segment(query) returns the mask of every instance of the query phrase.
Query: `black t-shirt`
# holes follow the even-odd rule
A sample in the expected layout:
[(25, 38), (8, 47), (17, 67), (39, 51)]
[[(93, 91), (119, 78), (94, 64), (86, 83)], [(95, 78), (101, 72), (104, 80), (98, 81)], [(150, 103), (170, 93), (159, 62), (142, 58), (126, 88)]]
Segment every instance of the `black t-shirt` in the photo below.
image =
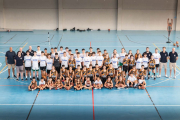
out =
[(34, 50), (29, 51), (29, 50), (28, 48), (29, 54), (30, 56), (34, 56)]
[[(26, 56), (26, 54), (23, 50), (21, 54), (22, 57)], [(19, 52), (18, 50), (17, 54), (18, 56), (18, 52)]]
[(5, 55), (7, 58), (7, 63), (10, 64), (14, 64), (15, 62), (14, 61), (14, 57), (15, 59), (16, 53), (14, 51), (10, 52), (11, 51), (7, 51)]
[(143, 54), (143, 57), (145, 53), (146, 53), (149, 60), (151, 59), (152, 54), (149, 50), (148, 54), (146, 50)]
[(176, 57), (178, 57), (178, 56), (177, 52), (172, 53), (171, 51), (169, 54), (171, 64), (172, 63), (176, 63)]
[(23, 64), (24, 57), (23, 59), (22, 55), (21, 57), (15, 56), (16, 64), (16, 66), (22, 66)]
[(162, 50), (160, 53), (161, 59), (160, 57), (160, 62), (164, 63), (168, 62), (167, 61), (168, 54), (165, 50), (164, 54)]

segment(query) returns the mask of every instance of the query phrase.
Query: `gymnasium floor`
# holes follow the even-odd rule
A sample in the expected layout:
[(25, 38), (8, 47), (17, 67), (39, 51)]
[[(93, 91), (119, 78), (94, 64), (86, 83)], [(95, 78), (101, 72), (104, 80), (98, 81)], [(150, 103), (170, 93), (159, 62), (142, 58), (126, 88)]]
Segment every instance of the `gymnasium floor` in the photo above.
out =
[[(83, 120), (109, 120), (111, 119), (115, 120), (122, 119), (130, 120), (134, 119), (139, 120), (179, 120), (180, 116), (180, 64), (180, 59), (177, 63), (176, 74), (176, 79), (168, 78), (164, 78), (164, 70), (162, 70), (162, 76), (161, 78), (146, 80), (147, 84), (147, 88), (144, 90), (140, 90), (131, 88), (118, 90), (114, 88), (110, 90), (104, 88), (101, 90), (90, 90), (74, 91), (73, 89), (68, 91), (64, 90), (58, 90), (28, 91), (27, 87), (31, 80), (25, 81), (17, 81), (12, 78), (7, 80), (7, 67), (5, 64), (5, 59), (4, 55), (11, 45), (14, 51), (18, 51), (21, 46), (25, 52), (31, 44), (34, 51), (39, 44), (42, 50), (48, 47), (48, 53), (51, 47), (58, 47), (58, 51), (60, 46), (69, 47), (73, 52), (77, 48), (81, 51), (82, 47), (89, 51), (90, 43), (95, 52), (98, 46), (101, 50), (107, 49), (108, 53), (112, 53), (113, 49), (117, 49), (119, 54), (123, 46), (127, 52), (131, 49), (134, 54), (138, 48), (142, 54), (144, 52), (146, 47), (150, 47), (150, 51), (154, 53), (156, 46), (160, 51), (164, 45), (169, 53), (173, 47), (173, 43), (169, 44), (166, 44), (167, 38), (167, 31), (109, 31), (111, 32), (105, 31), (75, 32), (65, 31), (67, 32), (60, 31), (58, 32), (54, 31), (34, 31), (32, 32), (0, 32), (0, 105), (0, 120), (26, 120), (24, 119), (33, 120), (45, 120), (54, 119), (70, 120), (74, 119)], [(171, 42), (180, 41), (180, 32), (173, 31), (170, 38)], [(50, 32), (50, 43), (47, 42), (48, 32)], [(180, 53), (180, 49), (176, 48), (176, 52)], [(168, 69), (168, 76), (169, 74), (169, 67)]]

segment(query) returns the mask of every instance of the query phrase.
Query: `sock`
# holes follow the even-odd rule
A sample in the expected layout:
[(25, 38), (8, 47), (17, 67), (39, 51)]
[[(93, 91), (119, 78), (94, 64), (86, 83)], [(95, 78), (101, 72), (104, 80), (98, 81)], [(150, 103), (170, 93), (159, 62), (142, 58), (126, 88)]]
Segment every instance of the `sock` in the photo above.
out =
[(129, 83), (127, 83), (128, 88), (129, 87)]
[(137, 85), (135, 82), (134, 87)]
[(26, 77), (27, 79), (27, 76)]
[(30, 77), (31, 79), (31, 76)]
[(158, 75), (158, 73), (155, 74)]
[(154, 76), (155, 78), (155, 74), (154, 72)]

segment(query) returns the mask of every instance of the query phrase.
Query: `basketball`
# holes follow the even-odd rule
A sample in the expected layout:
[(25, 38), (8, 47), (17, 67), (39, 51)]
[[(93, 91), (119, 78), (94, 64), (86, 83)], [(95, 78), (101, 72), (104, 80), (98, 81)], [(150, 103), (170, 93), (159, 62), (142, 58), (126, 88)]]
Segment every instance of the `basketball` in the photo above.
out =
[(173, 42), (173, 46), (176, 46), (175, 42), (174, 44)]
[(179, 44), (178, 40), (177, 42), (176, 40), (176, 44)]
[(32, 84), (31, 89), (34, 89), (36, 87), (33, 85)]
[(143, 89), (145, 89), (145, 86), (140, 87)]
[(120, 83), (120, 87), (123, 87), (122, 83), (121, 85)]
[(179, 45), (176, 46), (179, 47)]
[(45, 85), (41, 84), (40, 87), (43, 87)]

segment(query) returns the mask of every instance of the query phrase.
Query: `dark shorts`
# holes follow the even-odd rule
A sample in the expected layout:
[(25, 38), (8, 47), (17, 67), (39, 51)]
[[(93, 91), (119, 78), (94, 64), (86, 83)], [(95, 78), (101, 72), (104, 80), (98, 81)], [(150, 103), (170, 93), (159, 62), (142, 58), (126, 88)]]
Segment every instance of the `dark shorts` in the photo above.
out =
[(91, 67), (94, 69), (95, 69), (95, 67)]
[(146, 70), (148, 70), (148, 67), (145, 67), (147, 68), (143, 68)]
[(152, 68), (151, 67), (148, 69), (154, 70), (155, 68), (156, 67)]
[(40, 67), (40, 70), (46, 70), (46, 66), (42, 67)]
[(31, 71), (31, 67), (25, 67), (25, 70), (30, 71)]
[(156, 68), (159, 68), (159, 64), (156, 64)]
[(127, 72), (128, 70), (128, 66), (123, 66), (123, 71)]
[(133, 66), (129, 66), (128, 71), (130, 71), (131, 70)]
[(60, 67), (55, 67), (55, 68), (59, 75), (60, 71)]
[(50, 71), (52, 70), (47, 70), (47, 74), (50, 74)]

